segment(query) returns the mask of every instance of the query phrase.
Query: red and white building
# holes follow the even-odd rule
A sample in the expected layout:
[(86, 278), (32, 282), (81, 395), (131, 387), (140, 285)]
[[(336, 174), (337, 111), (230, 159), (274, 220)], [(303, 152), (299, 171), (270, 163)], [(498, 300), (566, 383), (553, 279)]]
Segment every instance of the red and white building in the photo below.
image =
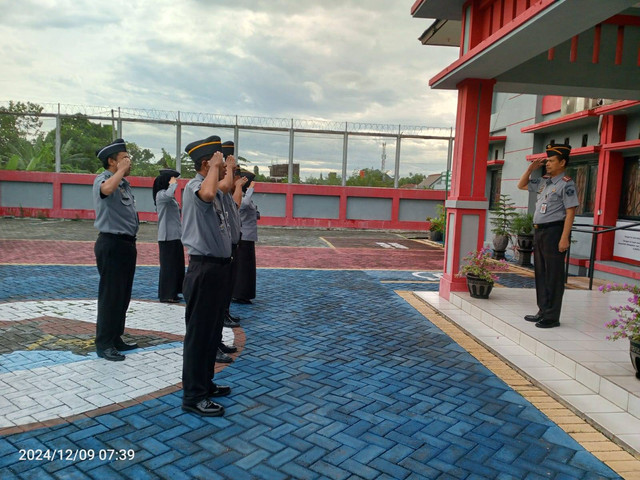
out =
[[(535, 199), (515, 187), (528, 162), (544, 153), (544, 146), (551, 141), (571, 143), (573, 149), (568, 172), (577, 183), (581, 202), (575, 224), (610, 226), (640, 221), (640, 4), (634, 0), (416, 0), (411, 9), (412, 17), (432, 20), (420, 39), (424, 45), (448, 45), (459, 48), (459, 58), (429, 81), (431, 88), (458, 90), (458, 101), (451, 190), (447, 202), (447, 229), (444, 274), (440, 284), (440, 295), (448, 299), (450, 292), (467, 290), (464, 279), (456, 277), (462, 257), (492, 239), (488, 223), (488, 209), (499, 192), (510, 194), (522, 211), (531, 210)], [(640, 282), (640, 232), (620, 230), (599, 235), (594, 266), (598, 276), (620, 275)], [(591, 233), (576, 233), (571, 263), (583, 266), (590, 253)]]

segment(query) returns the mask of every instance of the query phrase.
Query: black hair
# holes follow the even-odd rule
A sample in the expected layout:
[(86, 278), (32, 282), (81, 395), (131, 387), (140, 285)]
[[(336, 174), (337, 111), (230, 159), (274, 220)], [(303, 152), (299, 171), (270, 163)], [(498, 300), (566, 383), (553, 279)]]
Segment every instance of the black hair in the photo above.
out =
[(155, 178), (152, 190), (152, 193), (154, 204), (156, 204), (156, 199), (157, 193), (161, 190), (166, 190), (169, 186), (169, 182), (173, 175), (167, 174), (161, 174)]
[(207, 154), (209, 155), (204, 155), (198, 158), (193, 161), (194, 165), (194, 169), (198, 172), (202, 169), (202, 162), (210, 160), (213, 156), (213, 154)]

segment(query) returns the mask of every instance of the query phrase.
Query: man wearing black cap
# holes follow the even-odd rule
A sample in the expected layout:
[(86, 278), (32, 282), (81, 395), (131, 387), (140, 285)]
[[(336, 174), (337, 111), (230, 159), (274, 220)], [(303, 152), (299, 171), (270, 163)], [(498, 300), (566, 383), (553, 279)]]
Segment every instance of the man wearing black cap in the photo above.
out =
[(139, 345), (125, 343), (121, 337), (124, 331), (126, 313), (130, 301), (137, 257), (136, 236), (139, 226), (138, 216), (135, 207), (135, 201), (130, 184), (125, 178), (130, 173), (131, 163), (124, 139), (118, 139), (96, 152), (105, 169), (93, 182), (93, 199), (96, 216), (94, 225), (100, 232), (94, 248), (98, 271), (100, 275), (95, 343), (98, 356), (110, 361), (122, 361), (126, 357), (119, 352), (135, 349)]
[(184, 339), (183, 370), (183, 398), (182, 409), (204, 416), (220, 416), (224, 414), (224, 408), (209, 398), (229, 395), (231, 387), (213, 384), (216, 351), (221, 339), (225, 293), (228, 287), (231, 256), (231, 239), (230, 230), (222, 202), (222, 195), (219, 191), (219, 182), (226, 174), (219, 136), (212, 136), (205, 139), (190, 143), (185, 150), (193, 160), (197, 174), (187, 185), (183, 194), (183, 228), (182, 241), (189, 254), (189, 263), (184, 282), (183, 294), (187, 303), (185, 312), (186, 332)]
[[(519, 180), (518, 188), (532, 192), (537, 192), (536, 208), (534, 214), (534, 261), (536, 292), (538, 311), (536, 315), (526, 315), (525, 320), (535, 322), (537, 328), (552, 328), (560, 325), (559, 321), (564, 290), (564, 268), (565, 256), (570, 244), (570, 233), (575, 216), (576, 208), (579, 204), (574, 181), (564, 173), (569, 160), (571, 146), (567, 144), (552, 144), (546, 146), (547, 159), (534, 160)], [(530, 178), (531, 173), (542, 165), (546, 165), (546, 174), (541, 178)]]

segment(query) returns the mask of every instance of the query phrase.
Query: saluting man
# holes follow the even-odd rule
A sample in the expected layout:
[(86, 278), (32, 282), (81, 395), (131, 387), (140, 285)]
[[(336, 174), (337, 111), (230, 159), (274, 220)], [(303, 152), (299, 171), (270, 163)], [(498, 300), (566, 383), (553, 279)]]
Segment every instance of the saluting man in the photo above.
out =
[[(564, 266), (566, 253), (570, 244), (570, 234), (576, 211), (579, 202), (574, 181), (565, 174), (572, 146), (565, 144), (552, 144), (546, 146), (547, 159), (534, 160), (519, 180), (518, 188), (538, 193), (534, 215), (534, 262), (536, 293), (538, 309), (537, 314), (524, 316), (525, 320), (535, 322), (537, 328), (552, 328), (561, 325), (559, 321), (564, 290)], [(531, 173), (543, 165), (546, 165), (546, 174), (541, 178), (530, 178)]]
[(190, 143), (185, 150), (193, 160), (197, 174), (187, 185), (183, 194), (183, 227), (182, 242), (189, 254), (189, 263), (183, 286), (183, 294), (187, 303), (185, 312), (186, 332), (184, 339), (183, 368), (183, 394), (182, 409), (203, 416), (220, 416), (224, 414), (224, 407), (212, 401), (210, 397), (227, 396), (231, 390), (228, 386), (217, 385), (212, 382), (217, 348), (220, 343), (225, 307), (226, 290), (228, 286), (232, 251), (230, 229), (222, 203), (222, 193), (217, 189), (226, 172), (219, 136), (211, 136), (205, 139)]
[(93, 201), (96, 214), (94, 225), (100, 232), (94, 248), (98, 271), (100, 275), (95, 343), (98, 356), (110, 361), (122, 361), (126, 357), (120, 352), (138, 348), (137, 344), (126, 344), (121, 337), (124, 332), (126, 312), (130, 302), (137, 257), (136, 240), (139, 225), (134, 196), (129, 182), (124, 178), (130, 174), (131, 162), (124, 139), (118, 139), (96, 152), (105, 169), (93, 182)]

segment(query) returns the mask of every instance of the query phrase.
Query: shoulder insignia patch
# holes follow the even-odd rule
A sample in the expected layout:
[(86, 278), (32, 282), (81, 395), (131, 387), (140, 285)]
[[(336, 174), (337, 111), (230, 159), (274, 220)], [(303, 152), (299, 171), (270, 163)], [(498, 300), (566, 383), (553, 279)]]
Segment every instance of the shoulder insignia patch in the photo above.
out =
[(572, 181), (571, 177), (567, 176), (565, 176), (564, 175), (563, 180), (566, 182), (570, 181), (571, 179)]
[(573, 196), (575, 193), (575, 188), (571, 186), (565, 189), (566, 196)]
[(539, 178), (533, 178), (535, 179), (530, 179), (529, 183), (534, 184), (534, 185), (539, 183)]

